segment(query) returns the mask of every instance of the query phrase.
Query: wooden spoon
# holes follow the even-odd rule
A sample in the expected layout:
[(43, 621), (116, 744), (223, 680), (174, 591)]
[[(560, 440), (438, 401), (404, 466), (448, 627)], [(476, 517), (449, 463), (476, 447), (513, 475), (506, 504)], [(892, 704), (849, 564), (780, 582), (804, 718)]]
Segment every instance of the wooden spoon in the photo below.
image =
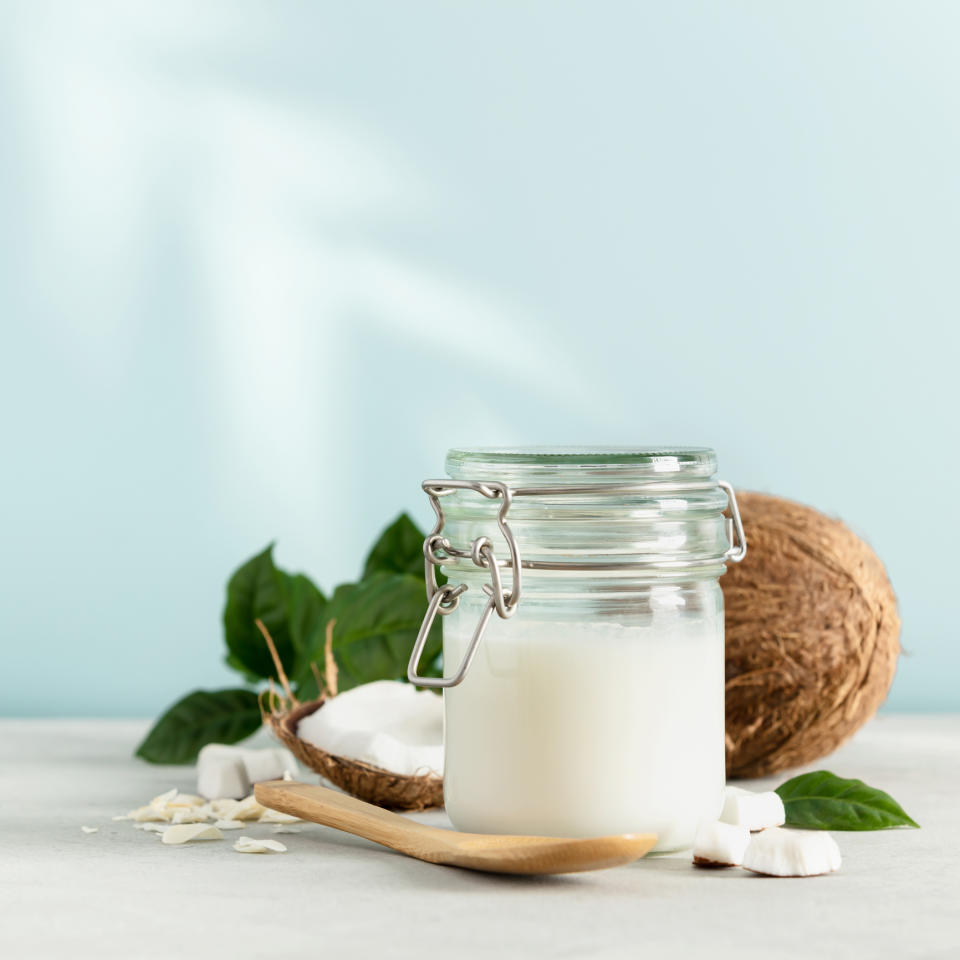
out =
[(255, 785), (255, 799), (264, 806), (363, 837), (421, 860), (489, 872), (517, 874), (551, 874), (603, 869), (633, 862), (652, 849), (657, 839), (656, 834), (626, 834), (577, 839), (527, 836), (471, 834), (427, 826), (352, 797), (323, 787), (291, 781), (270, 781)]

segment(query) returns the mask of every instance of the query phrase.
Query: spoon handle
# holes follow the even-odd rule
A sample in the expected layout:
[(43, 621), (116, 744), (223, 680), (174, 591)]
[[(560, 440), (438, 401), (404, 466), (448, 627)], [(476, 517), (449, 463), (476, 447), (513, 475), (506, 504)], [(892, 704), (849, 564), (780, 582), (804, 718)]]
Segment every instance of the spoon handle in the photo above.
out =
[(368, 839), (404, 853), (423, 859), (428, 859), (426, 847), (446, 844), (448, 832), (424, 825), (355, 798), (320, 786), (290, 781), (270, 781), (254, 785), (256, 799), (264, 806)]
[(264, 806), (363, 837), (420, 860), (494, 873), (525, 874), (550, 874), (602, 869), (633, 862), (653, 848), (657, 840), (656, 834), (625, 834), (576, 839), (555, 837), (469, 834), (427, 826), (357, 799), (322, 787), (290, 781), (270, 781), (255, 785), (255, 797)]

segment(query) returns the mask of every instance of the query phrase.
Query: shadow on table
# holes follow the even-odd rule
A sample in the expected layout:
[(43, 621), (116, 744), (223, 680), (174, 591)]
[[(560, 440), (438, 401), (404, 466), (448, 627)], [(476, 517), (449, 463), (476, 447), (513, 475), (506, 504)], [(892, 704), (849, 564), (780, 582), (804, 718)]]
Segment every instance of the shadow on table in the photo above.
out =
[[(344, 860), (356, 862), (358, 851), (396, 872), (406, 885), (429, 891), (449, 891), (458, 889), (491, 887), (539, 890), (546, 888), (557, 890), (565, 887), (582, 888), (615, 877), (623, 879), (632, 871), (643, 871), (661, 876), (665, 883), (689, 879), (693, 867), (688, 856), (647, 857), (633, 864), (606, 870), (568, 874), (530, 876), (487, 873), (449, 866), (426, 863), (362, 838), (317, 825), (311, 825), (312, 829), (304, 835), (327, 861)], [(698, 869), (697, 873), (716, 880), (727, 878), (736, 871)]]

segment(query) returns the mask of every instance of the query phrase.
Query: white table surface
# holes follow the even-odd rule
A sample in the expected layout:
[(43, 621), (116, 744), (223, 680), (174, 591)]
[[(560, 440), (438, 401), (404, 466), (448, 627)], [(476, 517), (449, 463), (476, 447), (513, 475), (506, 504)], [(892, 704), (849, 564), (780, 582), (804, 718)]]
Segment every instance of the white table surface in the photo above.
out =
[[(839, 875), (790, 881), (759, 878), (739, 870), (696, 871), (685, 858), (661, 858), (599, 873), (549, 878), (506, 878), (424, 864), (317, 825), (303, 825), (298, 834), (279, 837), (290, 848), (286, 854), (255, 856), (234, 853), (231, 841), (163, 847), (157, 836), (110, 819), (170, 788), (194, 789), (192, 768), (150, 766), (130, 756), (146, 724), (126, 721), (0, 720), (0, 957), (193, 958), (302, 957), (563, 957), (858, 958), (959, 958), (960, 941), (960, 716), (881, 716), (820, 767), (882, 787), (898, 799), (923, 829), (836, 834), (845, 860)], [(268, 826), (251, 825), (244, 835), (272, 835)], [(80, 825), (98, 826), (100, 832), (85, 836)], [(442, 813), (424, 817), (443, 824)]]

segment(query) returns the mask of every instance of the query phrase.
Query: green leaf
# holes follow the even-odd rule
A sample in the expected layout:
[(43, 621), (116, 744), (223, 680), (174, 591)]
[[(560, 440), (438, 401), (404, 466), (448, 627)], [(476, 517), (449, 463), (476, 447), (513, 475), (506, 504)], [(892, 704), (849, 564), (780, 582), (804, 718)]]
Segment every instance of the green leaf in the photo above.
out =
[(343, 608), (349, 598), (356, 590), (359, 584), (355, 583), (343, 583), (336, 587), (330, 602), (330, 608), (334, 610)]
[(322, 593), (305, 574), (291, 574), (278, 570), (286, 609), (289, 632), (296, 656), (296, 669), (300, 669), (305, 661), (308, 666), (319, 635), (321, 650), (323, 630), (326, 622), (325, 611), (328, 602)]
[(407, 573), (424, 579), (424, 558), (423, 547), (425, 536), (406, 513), (401, 513), (394, 522), (383, 531), (371, 549), (367, 557), (363, 574), (363, 580), (375, 572)]
[[(328, 617), (336, 619), (333, 640), (333, 648), (339, 670), (339, 686), (341, 690), (379, 679), (397, 679), (406, 677), (408, 660), (427, 607), (423, 580), (410, 574), (377, 572), (356, 584), (338, 588), (327, 610)], [(440, 652), (442, 635), (439, 623), (434, 622), (422, 660), (423, 664), (431, 664)]]
[(215, 691), (196, 690), (177, 702), (163, 714), (136, 750), (136, 755), (152, 763), (165, 764), (182, 764), (194, 762), (201, 747), (211, 742), (235, 743), (253, 734), (262, 724), (257, 694), (246, 689), (227, 689)]
[(239, 667), (249, 676), (267, 678), (275, 676), (276, 671), (266, 643), (255, 623), (256, 619), (262, 620), (274, 642), (283, 665), (288, 674), (294, 670), (296, 658), (287, 611), (287, 595), (284, 578), (290, 576), (277, 570), (272, 559), (272, 543), (267, 548), (243, 564), (232, 576), (227, 587), (227, 598), (223, 616), (225, 638), (229, 653), (228, 662), (231, 666)]
[(322, 676), (325, 670), (325, 652), (326, 628), (331, 616), (330, 611), (334, 609), (335, 605), (342, 606), (348, 594), (356, 588), (356, 584), (348, 583), (338, 585), (329, 601), (325, 601), (316, 626), (312, 631), (309, 642), (302, 654), (298, 651), (298, 661), (296, 670), (290, 678), (297, 698), (303, 701), (316, 699), (320, 693), (311, 664), (316, 663)]
[[(298, 700), (302, 703), (314, 700), (319, 697), (320, 690), (311, 669), (308, 664), (306, 671), (302, 672), (296, 679), (291, 678), (293, 690)], [(322, 661), (317, 661), (322, 675), (323, 672)]]
[(787, 826), (815, 829), (861, 831), (882, 829), (898, 826), (919, 827), (894, 799), (887, 794), (856, 779), (843, 779), (827, 771), (818, 771), (794, 777), (776, 789), (784, 803)]
[(252, 673), (232, 654), (228, 652), (224, 658), (224, 662), (228, 666), (242, 675), (245, 682), (254, 685), (258, 684), (262, 678)]

